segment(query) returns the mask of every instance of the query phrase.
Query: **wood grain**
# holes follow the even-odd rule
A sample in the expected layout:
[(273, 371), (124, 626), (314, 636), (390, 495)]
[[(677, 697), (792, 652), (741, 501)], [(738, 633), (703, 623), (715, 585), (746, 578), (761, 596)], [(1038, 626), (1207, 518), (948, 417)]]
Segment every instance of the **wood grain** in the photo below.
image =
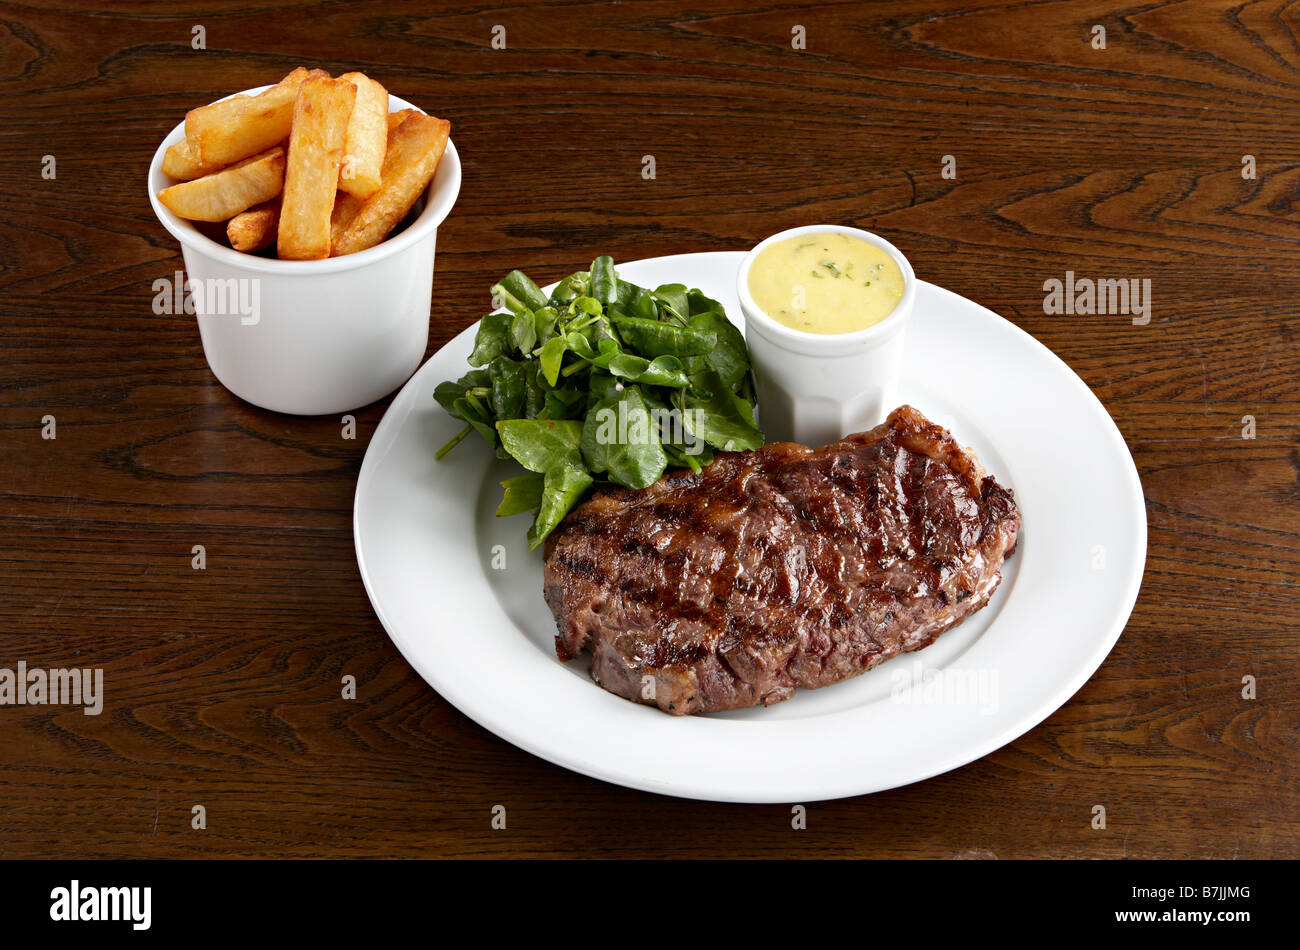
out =
[[(111, 696), (102, 717), (60, 707), (0, 707), (0, 856), (527, 856), (1300, 857), (1300, 615), (1296, 579), (1300, 563), (1300, 125), (1300, 13), (1284, 2), (827, 3), (807, 8), (759, 2), (504, 5), (100, 0), (76, 4), (0, 3), (0, 473), (0, 665), (101, 665)], [(426, 686), (385, 638), (358, 578), (349, 526), (355, 474), (385, 404), (358, 411), (354, 441), (335, 418), (297, 419), (255, 410), (224, 391), (206, 368), (193, 319), (152, 313), (152, 282), (182, 268), (178, 247), (151, 215), (143, 177), (155, 146), (186, 110), (234, 90), (271, 82), (298, 64), (363, 72), (448, 120), (464, 163), (464, 189), (440, 235), (430, 351), (478, 317), (492, 281), (513, 265), (549, 281), (608, 251), (622, 259), (747, 246), (781, 228), (828, 219), (875, 229), (905, 250), (920, 276), (987, 305), (1065, 358), (1106, 404), (1132, 448), (1146, 492), (1151, 541), (1146, 578), (1129, 627), (1097, 675), (1045, 723), (989, 757), (924, 783), (863, 798), (810, 805), (807, 831), (791, 831), (789, 806), (728, 806), (655, 797), (582, 778), (513, 748), (466, 719)], [(1151, 279), (1153, 317), (1045, 315), (1043, 282), (1065, 274)], [(357, 677), (359, 699), (340, 700), (340, 677)], [(492, 805), (508, 807), (508, 830), (490, 829)], [(192, 805), (207, 807), (207, 830), (190, 829)], [(206, 546), (207, 570), (191, 570), (192, 545)], [(1241, 699), (1242, 676), (1257, 677), (1258, 699)], [(1107, 807), (1107, 830), (1090, 828), (1094, 804)], [(57, 417), (57, 440), (41, 439), (43, 415)], [(495, 24), (507, 27), (507, 50), (490, 49)], [(190, 49), (192, 26), (206, 28), (207, 49)], [(56, 156), (57, 179), (41, 179), (44, 155)], [(793, 26), (806, 28), (807, 49), (791, 49)], [(1106, 27), (1106, 50), (1091, 47), (1093, 25)], [(640, 177), (645, 154), (656, 156), (656, 179)], [(1254, 155), (1258, 176), (1242, 178), (1242, 156)], [(956, 159), (956, 179), (941, 177), (943, 156)]]

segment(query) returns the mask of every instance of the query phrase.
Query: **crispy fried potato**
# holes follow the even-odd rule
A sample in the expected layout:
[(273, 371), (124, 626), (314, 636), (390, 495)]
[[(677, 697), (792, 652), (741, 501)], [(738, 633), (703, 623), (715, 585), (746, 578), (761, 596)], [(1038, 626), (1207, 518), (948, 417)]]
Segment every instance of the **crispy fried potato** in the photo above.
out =
[(164, 174), (181, 181), (189, 181), (220, 170), (224, 164), (204, 164), (191, 147), (188, 138), (169, 147), (164, 154), (161, 169)]
[(357, 88), (356, 100), (349, 120), (338, 189), (359, 198), (367, 198), (380, 188), (380, 178), (387, 142), (388, 93), (382, 85), (359, 72), (352, 72), (339, 77), (342, 81), (352, 82)]
[(417, 110), (408, 108), (403, 110), (389, 113), (387, 119), (388, 140), (391, 143), (392, 136), (396, 129), (405, 119), (411, 115), (417, 114)]
[(311, 260), (329, 257), (331, 236), (330, 223), (350, 114), (356, 97), (356, 87), (350, 82), (322, 77), (314, 77), (302, 82), (294, 108), (278, 235), (278, 254), (283, 259)]
[[(331, 247), (335, 244), (365, 204), (365, 200), (340, 190), (336, 197), (334, 208), (331, 217)], [(413, 108), (387, 114), (386, 152), (393, 142), (396, 130), (408, 116), (419, 114)]]
[(283, 148), (277, 147), (205, 177), (171, 186), (161, 191), (158, 196), (161, 203), (181, 217), (196, 221), (223, 222), (256, 204), (270, 200), (280, 193), (284, 184), (286, 161)]
[(337, 193), (331, 216), (331, 248), (337, 241), (351, 224), (365, 203), (365, 199), (358, 198), (343, 191)]
[(397, 128), (389, 145), (381, 176), (383, 184), (378, 192), (371, 196), (331, 248), (331, 257), (349, 254), (377, 245), (403, 219), (431, 181), (447, 145), (450, 122), (417, 113), (405, 119)]
[(328, 76), (324, 71), (299, 67), (274, 86), (256, 96), (241, 95), (193, 110), (186, 115), (185, 130), (190, 152), (205, 166), (224, 165), (266, 150), (289, 136), (294, 106), (298, 90), (307, 79)]
[(274, 244), (276, 240), (280, 213), (280, 200), (276, 199), (255, 206), (231, 218), (226, 227), (227, 236), (234, 249), (243, 252), (253, 252)]

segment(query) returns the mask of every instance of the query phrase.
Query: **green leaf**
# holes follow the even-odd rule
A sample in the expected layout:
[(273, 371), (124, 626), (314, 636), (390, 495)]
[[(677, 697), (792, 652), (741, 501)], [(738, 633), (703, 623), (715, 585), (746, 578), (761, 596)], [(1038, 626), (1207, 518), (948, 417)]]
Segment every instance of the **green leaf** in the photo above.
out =
[(564, 390), (552, 390), (545, 393), (545, 408), (547, 415), (550, 419), (582, 419), (585, 415), (587, 399), (587, 393), (577, 389), (566, 389)]
[(506, 452), (530, 471), (544, 473), (555, 466), (567, 463), (580, 466), (582, 462), (581, 449), (582, 423), (575, 420), (505, 419), (497, 422), (497, 429)]
[(454, 408), (455, 401), (463, 396), (469, 389), (478, 388), (487, 388), (491, 386), (490, 374), (487, 370), (479, 369), (468, 372), (459, 381), (444, 381), (435, 388), (434, 395), (435, 400), (450, 414), (456, 418), (462, 418)]
[(508, 478), (500, 483), (504, 491), (503, 498), (496, 511), (496, 517), (506, 517), (527, 512), (535, 515), (542, 504), (544, 476), (533, 473)]
[(612, 338), (605, 338), (598, 341), (598, 350), (596, 354), (591, 360), (591, 364), (600, 369), (607, 369), (612, 361), (622, 354), (621, 346), (618, 341)]
[(528, 533), (529, 550), (535, 549), (542, 544), (550, 533), (579, 501), (593, 482), (591, 475), (578, 465), (562, 464), (547, 471), (544, 476), (541, 503), (535, 520)]
[(506, 353), (513, 343), (511, 336), (512, 314), (508, 312), (498, 312), (483, 316), (476, 336), (474, 349), (468, 359), (471, 366), (480, 367), (486, 365), (498, 356)]
[(676, 356), (660, 356), (651, 361), (639, 356), (622, 353), (609, 361), (607, 368), (612, 375), (643, 384), (680, 388), (688, 386), (690, 381), (684, 371), (681, 361)]
[(590, 270), (591, 287), (590, 292), (591, 296), (605, 306), (615, 303), (618, 299), (618, 291), (613, 259), (608, 255), (601, 255), (593, 261)]
[(472, 396), (467, 395), (456, 399), (454, 403), (454, 415), (472, 425), (479, 434), (494, 447), (498, 445), (497, 433), (492, 424), (492, 420), (477, 401), (471, 401)]
[(514, 347), (523, 355), (530, 354), (537, 341), (536, 322), (534, 313), (530, 311), (523, 311), (513, 316), (511, 327), (511, 336)]
[[(616, 298), (617, 305), (628, 311), (633, 305), (635, 300), (642, 294), (646, 293), (645, 289), (618, 277), (617, 281)], [(610, 308), (607, 306), (607, 313)]]
[(537, 360), (530, 360), (523, 364), (525, 386), (524, 413), (525, 417), (531, 419), (536, 418), (545, 408), (545, 396), (547, 391), (539, 377), (540, 366)]
[(736, 451), (756, 449), (762, 446), (764, 439), (760, 430), (754, 425), (751, 408), (724, 386), (715, 371), (709, 370), (702, 374), (702, 381), (711, 393), (706, 399), (688, 391), (683, 394), (683, 425), (691, 434), (724, 451)]
[(511, 419), (523, 415), (526, 385), (524, 365), (503, 356), (499, 356), (488, 366), (492, 384), (491, 406), (494, 417), (498, 419)]
[(607, 411), (613, 403), (612, 397), (595, 401), (591, 406), (585, 416), (580, 444), (581, 453), (587, 469), (594, 474), (603, 474), (609, 469), (606, 461), (605, 444), (598, 438), (597, 433), (602, 409)]
[[(567, 339), (558, 336), (549, 340), (542, 346), (539, 358), (541, 372), (547, 383), (553, 388), (557, 385), (564, 354), (569, 350)], [(575, 334), (578, 338), (582, 339), (579, 335)]]
[(559, 282), (550, 299), (550, 304), (558, 309), (564, 309), (577, 298), (586, 295), (588, 291), (590, 278), (588, 273), (579, 271)]
[[(687, 431), (683, 423), (684, 414), (680, 410), (680, 404), (685, 394), (683, 390), (661, 390), (642, 386), (642, 396), (650, 411), (652, 419), (659, 420), (658, 436), (673, 465), (690, 467), (698, 470), (698, 465), (685, 459), (706, 460), (698, 464), (705, 464), (712, 459), (712, 450), (706, 443)], [(678, 453), (682, 458), (675, 456), (674, 452)]]
[(559, 316), (555, 308), (547, 306), (534, 311), (535, 333), (536, 342), (545, 343), (555, 334)]
[(652, 295), (658, 304), (669, 311), (669, 316), (681, 323), (685, 323), (689, 313), (687, 288), (682, 284), (664, 284), (655, 289)]
[(690, 326), (697, 329), (713, 332), (716, 338), (715, 346), (705, 357), (710, 366), (716, 371), (726, 387), (733, 387), (744, 378), (750, 367), (749, 359), (743, 333), (722, 314), (715, 311), (706, 311), (690, 318)]
[(699, 473), (705, 465), (709, 464), (713, 458), (713, 450), (702, 442), (696, 442), (703, 450), (693, 454), (679, 445), (664, 445), (665, 452), (669, 459), (670, 467), (691, 469), (694, 473)]
[(635, 385), (625, 387), (623, 391), (600, 401), (590, 409), (583, 430), (582, 448), (584, 457), (593, 471), (607, 471), (611, 481), (635, 489), (644, 488), (658, 480), (667, 466), (667, 458), (639, 388)]
[(630, 306), (625, 305), (633, 316), (657, 322), (659, 318), (657, 306), (650, 291), (642, 289), (632, 300)]
[(575, 299), (572, 305), (575, 310), (586, 314), (589, 316), (600, 316), (603, 312), (603, 307), (601, 302), (592, 297), (583, 296)]
[(717, 339), (715, 334), (710, 330), (636, 318), (619, 319), (616, 326), (625, 343), (647, 358), (653, 358), (664, 355), (683, 357), (708, 354), (714, 347)]
[(597, 357), (597, 353), (590, 340), (579, 331), (568, 331), (563, 338), (568, 349), (584, 359), (593, 360)]
[(697, 289), (692, 289), (687, 293), (689, 310), (692, 316), (703, 312), (710, 311), (725, 315), (724, 309), (720, 302), (708, 297)]
[[(517, 302), (523, 310), (533, 311), (547, 305), (547, 296), (521, 271), (516, 269), (511, 271), (490, 290), (494, 296), (499, 293)], [(520, 312), (513, 307), (509, 308), (514, 312)]]
[(599, 344), (604, 341), (611, 341), (617, 343), (621, 349), (621, 342), (618, 337), (613, 331), (612, 327), (607, 317), (602, 316), (592, 324), (591, 328), (592, 332), (592, 338)]
[(617, 379), (605, 373), (593, 372), (588, 378), (588, 385), (591, 396), (590, 403), (614, 396), (620, 391), (619, 386), (621, 385)]

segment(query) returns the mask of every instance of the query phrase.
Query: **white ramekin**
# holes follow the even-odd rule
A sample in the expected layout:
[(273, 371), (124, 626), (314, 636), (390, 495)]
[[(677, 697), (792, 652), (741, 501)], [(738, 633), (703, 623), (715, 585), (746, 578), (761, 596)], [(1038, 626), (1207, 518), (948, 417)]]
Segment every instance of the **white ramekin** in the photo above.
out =
[[(814, 225), (785, 230), (762, 241), (743, 259), (737, 274), (737, 291), (746, 325), (746, 336), (756, 378), (759, 420), (768, 441), (791, 441), (817, 447), (879, 424), (891, 408), (901, 369), (904, 333), (913, 311), (916, 279), (910, 263), (894, 245), (870, 232), (840, 225)], [(749, 289), (749, 271), (758, 254), (771, 244), (794, 237), (820, 233), (836, 233), (858, 238), (884, 249), (903, 272), (904, 290), (900, 302), (881, 322), (862, 330), (841, 334), (813, 334), (790, 328), (774, 320), (756, 304)]]
[[(311, 261), (283, 261), (239, 252), (206, 236), (191, 222), (177, 216), (158, 201), (156, 193), (175, 182), (160, 170), (166, 148), (184, 138), (183, 121), (166, 137), (153, 156), (148, 179), (150, 202), (160, 222), (181, 244), (189, 284), (214, 290), (192, 295), (204, 351), (213, 374), (231, 392), (254, 405), (279, 412), (305, 415), (332, 414), (360, 408), (396, 390), (417, 368), (427, 346), (437, 228), (454, 205), (461, 183), (461, 165), (450, 140), (417, 218), (399, 234), (370, 249), (342, 257)], [(227, 305), (212, 313), (222, 287), (243, 293), (245, 302), (256, 300), (257, 307)], [(389, 96), (390, 112), (415, 107), (403, 100)], [(266, 86), (244, 91), (253, 96), (270, 86)]]

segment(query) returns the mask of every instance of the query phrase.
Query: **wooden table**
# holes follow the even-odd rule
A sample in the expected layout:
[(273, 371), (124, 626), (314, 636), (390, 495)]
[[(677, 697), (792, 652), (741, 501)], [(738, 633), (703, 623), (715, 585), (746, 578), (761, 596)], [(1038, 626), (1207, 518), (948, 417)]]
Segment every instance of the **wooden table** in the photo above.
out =
[[(0, 137), (4, 141), (0, 230), (0, 472), (0, 665), (103, 667), (107, 705), (97, 718), (70, 707), (0, 707), (0, 856), (493, 856), (1298, 857), (1300, 562), (1300, 267), (1299, 14), (1284, 4), (821, 4), (806, 9), (749, 2), (519, 5), (498, 9), (417, 3), (93, 3), (0, 5)], [(359, 580), (350, 528), (354, 479), (386, 401), (358, 411), (356, 439), (343, 439), (340, 418), (294, 418), (255, 409), (227, 393), (207, 370), (193, 318), (153, 313), (153, 283), (182, 267), (178, 247), (149, 211), (144, 172), (157, 143), (190, 106), (274, 80), (298, 64), (369, 72), (397, 93), (451, 120), (465, 185), (439, 237), (430, 352), (485, 311), (489, 283), (512, 266), (552, 280), (609, 251), (621, 259), (748, 246), (772, 231), (832, 220), (880, 231), (907, 252), (920, 276), (988, 306), (1054, 349), (1105, 402), (1131, 447), (1145, 487), (1151, 541), (1145, 580), (1128, 629), (1100, 670), (1063, 709), (1010, 746), (954, 772), (890, 793), (810, 805), (806, 831), (792, 831), (789, 805), (742, 807), (667, 799), (588, 780), (519, 751), (468, 720), (426, 686), (386, 638)], [(1151, 279), (1152, 317), (1044, 314), (1044, 281), (1079, 276)], [(357, 677), (358, 699), (340, 699), (342, 676)], [(495, 804), (508, 807), (507, 830), (490, 827)], [(1090, 827), (1097, 804), (1107, 808), (1106, 830)], [(192, 569), (193, 546), (205, 546), (206, 570)], [(505, 26), (506, 50), (491, 48), (495, 25)], [(43, 156), (55, 156), (57, 177), (42, 178)], [(1243, 676), (1256, 678), (1256, 699), (1243, 699)], [(207, 829), (190, 827), (201, 803)]]

